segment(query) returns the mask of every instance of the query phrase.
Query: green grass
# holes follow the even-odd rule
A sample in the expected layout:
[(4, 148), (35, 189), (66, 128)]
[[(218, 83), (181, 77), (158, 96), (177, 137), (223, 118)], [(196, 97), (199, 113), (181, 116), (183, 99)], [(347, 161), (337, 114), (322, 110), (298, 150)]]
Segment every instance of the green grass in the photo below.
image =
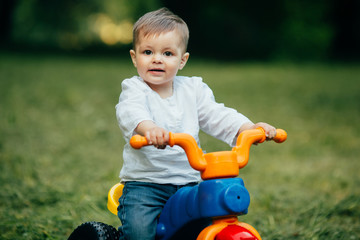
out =
[[(128, 59), (111, 59), (90, 57), (43, 56), (1, 53), (0, 61), (0, 239), (66, 239), (75, 227), (85, 221), (95, 220), (118, 226), (120, 221), (106, 209), (107, 190), (117, 182), (122, 160), (122, 147), (124, 143), (116, 121), (114, 108), (121, 90), (120, 81), (137, 73)], [(203, 62), (190, 59), (187, 67), (178, 74), (202, 76), (214, 91), (217, 100), (237, 109), (255, 121), (265, 121), (288, 131), (288, 139), (283, 145), (269, 142), (253, 147), (250, 154), (250, 162), (240, 173), (251, 195), (249, 214), (240, 218), (256, 227), (264, 239), (360, 239), (360, 146), (360, 69), (358, 65), (332, 64), (280, 64)], [(231, 148), (208, 136), (201, 135), (202, 145), (208, 152)]]

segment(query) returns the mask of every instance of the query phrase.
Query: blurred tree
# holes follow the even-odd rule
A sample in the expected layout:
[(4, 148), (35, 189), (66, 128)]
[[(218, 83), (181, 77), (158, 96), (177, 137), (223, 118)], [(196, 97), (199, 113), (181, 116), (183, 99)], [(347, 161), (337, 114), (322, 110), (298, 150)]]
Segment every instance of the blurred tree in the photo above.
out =
[(201, 0), (197, 1), (185, 0), (181, 1), (162, 0), (163, 4), (179, 14), (186, 20), (191, 31), (190, 49), (194, 52), (209, 57), (223, 57), (235, 59), (272, 59), (276, 58), (289, 59), (325, 59), (329, 54), (334, 32), (332, 24), (328, 19), (332, 5), (327, 0), (319, 0), (315, 1), (309, 0), (280, 0), (268, 1), (264, 0), (246, 1), (236, 1), (224, 0), (220, 3), (214, 0)]
[(236, 1), (224, 0), (220, 2), (212, 0), (200, 0), (196, 1), (188, 0), (179, 1), (161, 0), (163, 4), (182, 17), (189, 25), (191, 38), (189, 49), (193, 53), (208, 57), (222, 57), (234, 59), (302, 59), (323, 60), (330, 57), (359, 59), (360, 55), (359, 45), (360, 39), (360, 0), (280, 0), (268, 1), (264, 0), (246, 1)]
[(330, 11), (331, 4), (326, 0), (319, 0), (315, 1), (311, 0), (301, 0), (288, 1), (284, 0), (283, 4), (285, 12), (284, 18), (282, 19), (281, 28), (278, 37), (278, 43), (277, 48), (274, 49), (274, 53), (275, 57), (283, 58), (302, 59), (310, 59), (319, 60), (326, 59), (329, 55), (334, 30), (328, 18)]
[[(102, 44), (113, 45), (127, 45), (131, 39), (132, 24), (139, 15), (145, 12), (153, 10), (159, 7), (158, 0), (150, 0), (146, 1), (136, 0), (108, 0), (104, 1), (98, 0), (17, 0), (19, 1), (10, 6), (14, 8), (13, 14), (9, 14), (9, 18), (13, 20), (12, 28), (10, 33), (12, 41), (18, 44), (24, 44), (28, 46), (55, 47), (59, 47), (65, 49), (75, 49), (80, 50), (88, 47), (101, 46)], [(10, 4), (11, 0), (4, 0)]]
[(0, 23), (1, 21), (0, 28), (0, 33), (2, 37), (0, 38), (0, 42), (5, 43), (6, 43), (11, 40), (11, 31), (13, 27), (13, 18), (12, 18), (17, 2), (16, 0), (4, 0), (0, 1)]
[(201, 0), (197, 1), (187, 0), (180, 1), (162, 0), (163, 4), (184, 18), (189, 26), (191, 38), (189, 48), (192, 52), (208, 57), (223, 57), (235, 59), (268, 59), (272, 54), (272, 49), (277, 45), (276, 41), (280, 30), (280, 26), (284, 13), (282, 4), (282, 0), (266, 1), (262, 0), (248, 1), (238, 1), (224, 0), (220, 2), (215, 0)]
[(130, 47), (132, 25), (140, 16), (149, 11), (165, 6), (183, 18), (188, 24), (190, 31), (189, 51), (193, 54), (211, 58), (218, 58), (240, 60), (294, 59), (313, 60), (322, 60), (330, 57), (359, 59), (360, 55), (359, 47), (360, 35), (359, 27), (360, 23), (360, 0), (354, 0), (256, 0), (250, 1), (240, 0), (236, 1), (228, 0), (219, 1), (212, 0), (107, 0), (2, 0), (0, 3), (2, 44), (10, 41), (18, 45), (33, 46), (40, 48), (49, 47), (76, 50), (93, 49), (99, 47), (109, 46), (113, 49), (126, 49)]
[(331, 23), (334, 27), (334, 37), (332, 43), (332, 48), (331, 57), (337, 59), (348, 59), (359, 60), (360, 54), (360, 0), (334, 0), (332, 6), (330, 18)]
[(99, 1), (93, 0), (54, 0), (50, 1), (44, 0), (19, 0), (14, 13), (14, 27), (12, 33), (12, 37), (15, 42), (21, 43), (40, 44), (43, 46), (63, 46), (71, 48), (81, 48), (81, 37), (78, 33), (82, 26), (82, 21), (88, 17), (91, 13), (99, 11), (100, 7)]

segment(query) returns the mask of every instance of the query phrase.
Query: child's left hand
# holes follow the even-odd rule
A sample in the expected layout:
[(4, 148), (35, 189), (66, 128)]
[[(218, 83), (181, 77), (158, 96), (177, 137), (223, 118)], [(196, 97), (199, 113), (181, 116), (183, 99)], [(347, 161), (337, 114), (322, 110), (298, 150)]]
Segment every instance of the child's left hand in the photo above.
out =
[(265, 132), (266, 139), (269, 140), (273, 139), (276, 135), (276, 128), (269, 124), (263, 122), (259, 122), (259, 123), (254, 124), (253, 129), (255, 129), (259, 127), (263, 128)]
[(255, 129), (259, 127), (263, 128), (265, 132), (266, 140), (272, 140), (276, 135), (276, 128), (271, 125), (267, 123), (261, 122), (259, 122), (255, 124), (251, 123), (244, 124), (240, 129), (238, 133), (239, 135), (243, 130)]

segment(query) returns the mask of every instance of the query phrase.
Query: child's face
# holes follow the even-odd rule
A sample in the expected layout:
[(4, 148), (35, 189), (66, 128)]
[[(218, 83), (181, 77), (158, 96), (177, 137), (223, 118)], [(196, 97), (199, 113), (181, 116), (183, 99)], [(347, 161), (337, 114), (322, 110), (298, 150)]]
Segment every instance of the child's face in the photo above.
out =
[(159, 35), (151, 35), (144, 37), (141, 33), (134, 50), (131, 50), (130, 53), (132, 60), (141, 78), (153, 89), (159, 89), (159, 87), (172, 87), (172, 82), (179, 69), (181, 70), (185, 65), (188, 59), (189, 55), (188, 53), (184, 53), (184, 48), (181, 36), (177, 30), (163, 33)]

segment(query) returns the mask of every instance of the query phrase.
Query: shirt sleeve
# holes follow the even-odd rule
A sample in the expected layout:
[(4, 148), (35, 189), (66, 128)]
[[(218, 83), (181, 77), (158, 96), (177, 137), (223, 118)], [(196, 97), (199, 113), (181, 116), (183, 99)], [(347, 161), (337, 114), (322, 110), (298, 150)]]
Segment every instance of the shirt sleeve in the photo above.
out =
[(134, 133), (135, 129), (139, 123), (145, 120), (153, 120), (147, 106), (146, 101), (147, 94), (147, 90), (143, 83), (138, 78), (134, 77), (133, 78), (124, 80), (121, 85), (122, 87), (122, 91), (119, 98), (119, 101), (115, 108), (116, 110), (116, 115), (119, 126), (123, 133), (125, 139), (128, 140), (131, 138)]
[(233, 147), (236, 143), (236, 135), (241, 126), (245, 123), (251, 122), (247, 117), (242, 114), (231, 108), (225, 107), (224, 104), (216, 102), (212, 90), (203, 82), (201, 78), (197, 81), (197, 96), (198, 116), (200, 128), (206, 133), (223, 141)]

